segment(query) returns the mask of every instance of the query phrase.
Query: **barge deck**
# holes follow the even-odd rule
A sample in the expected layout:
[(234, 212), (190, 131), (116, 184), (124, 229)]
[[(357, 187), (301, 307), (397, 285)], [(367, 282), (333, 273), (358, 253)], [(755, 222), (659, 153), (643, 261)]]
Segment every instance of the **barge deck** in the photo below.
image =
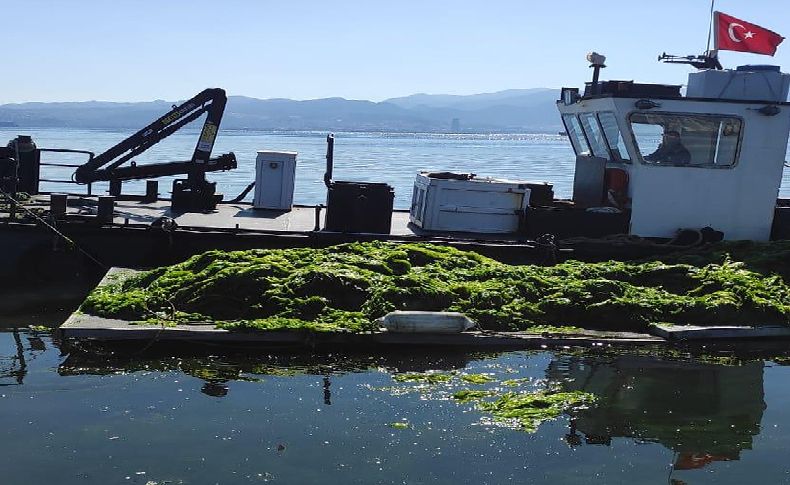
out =
[[(467, 250), (477, 251), (490, 256), (512, 260), (527, 257), (527, 262), (539, 262), (545, 255), (544, 244), (536, 242), (534, 230), (494, 234), (424, 230), (410, 222), (409, 210), (393, 210), (390, 233), (337, 232), (325, 230), (324, 224), (325, 206), (296, 205), (290, 210), (255, 209), (250, 203), (220, 203), (210, 212), (181, 212), (172, 210), (169, 200), (147, 201), (127, 198), (114, 200), (110, 216), (100, 217), (101, 197), (73, 195), (69, 197), (64, 211), (56, 216), (52, 210), (54, 193), (32, 196), (13, 214), (0, 211), (0, 231), (9, 236), (13, 234), (45, 235), (49, 246), (53, 245), (52, 237), (59, 233), (89, 247), (100, 241), (120, 244), (118, 248), (105, 256), (106, 266), (131, 266), (164, 264), (156, 258), (131, 264), (119, 256), (130, 238), (154, 240), (158, 253), (181, 250), (186, 256), (208, 249), (239, 249), (304, 246), (317, 247), (354, 241), (387, 240), (406, 242), (430, 242), (448, 244)], [(600, 235), (578, 238), (565, 243), (566, 249), (579, 251), (587, 244), (594, 254), (606, 246), (604, 258), (619, 257), (631, 258), (670, 252), (680, 248), (645, 239), (620, 235), (600, 238), (613, 232), (604, 230)], [(559, 239), (577, 236), (588, 228), (580, 228), (577, 219), (570, 215), (568, 220), (561, 224), (563, 231), (548, 231)], [(593, 219), (587, 225), (604, 228), (612, 214), (591, 214)], [(137, 241), (135, 252), (144, 253), (146, 248)], [(43, 218), (35, 218), (31, 214), (42, 214)]]
[[(174, 220), (178, 229), (188, 231), (220, 231), (224, 232), (273, 234), (287, 236), (303, 235), (319, 233), (345, 235), (346, 239), (358, 239), (367, 235), (376, 239), (453, 240), (463, 241), (514, 242), (531, 241), (525, 234), (513, 233), (492, 234), (459, 232), (444, 232), (427, 231), (409, 222), (409, 210), (395, 209), (392, 213), (392, 222), (389, 234), (377, 233), (340, 233), (326, 230), (324, 226), (325, 206), (296, 205), (290, 210), (257, 209), (245, 202), (218, 204), (215, 210), (204, 212), (188, 212), (174, 211), (169, 200), (148, 201), (137, 199), (115, 199), (112, 216), (101, 220), (96, 196), (71, 195), (64, 213), (55, 218), (58, 226), (108, 227), (121, 226), (132, 228), (149, 228), (161, 225), (164, 218)], [(36, 212), (49, 211), (51, 207), (51, 196), (47, 194), (34, 196), (23, 204), (24, 210)], [(8, 212), (1, 212), (0, 219), (4, 223), (24, 223), (15, 218), (10, 218)], [(28, 218), (25, 223), (35, 223)], [(26, 211), (17, 212), (21, 217)]]

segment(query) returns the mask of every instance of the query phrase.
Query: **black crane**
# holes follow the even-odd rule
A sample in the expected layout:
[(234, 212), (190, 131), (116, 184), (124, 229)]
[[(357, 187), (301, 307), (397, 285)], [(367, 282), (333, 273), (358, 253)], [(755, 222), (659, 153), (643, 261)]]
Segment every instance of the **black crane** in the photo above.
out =
[[(234, 169), (237, 165), (236, 158), (232, 152), (211, 159), (211, 154), (225, 107), (227, 99), (224, 89), (209, 88), (177, 106), (163, 116), (106, 151), (98, 155), (76, 169), (73, 179), (79, 183), (89, 183), (97, 181), (110, 181), (110, 193), (117, 196), (120, 191), (120, 182), (124, 180), (143, 179), (172, 175), (187, 174), (187, 179), (178, 179), (173, 182), (172, 201), (172, 210), (189, 211), (200, 211), (213, 210), (222, 199), (222, 195), (215, 193), (216, 183), (206, 181), (205, 172)], [(133, 160), (127, 167), (122, 165), (189, 123), (206, 113), (206, 118), (191, 160), (187, 161), (137, 165)]]

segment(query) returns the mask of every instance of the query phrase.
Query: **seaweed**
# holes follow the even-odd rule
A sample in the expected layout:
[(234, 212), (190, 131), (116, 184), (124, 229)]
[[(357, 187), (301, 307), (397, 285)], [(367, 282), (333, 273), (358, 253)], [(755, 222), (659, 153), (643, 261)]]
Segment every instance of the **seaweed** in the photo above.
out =
[(463, 381), (472, 384), (484, 384), (492, 382), (496, 379), (488, 375), (484, 374), (462, 374), (459, 378)]
[(452, 374), (442, 373), (406, 373), (402, 374), (396, 374), (391, 377), (397, 382), (414, 382), (432, 384), (444, 383), (448, 382), (453, 378)]
[(407, 422), (394, 422), (389, 424), (390, 427), (394, 429), (405, 430), (403, 429), (408, 429), (412, 426)]
[(533, 433), (542, 422), (554, 419), (565, 413), (580, 409), (596, 403), (597, 399), (593, 394), (578, 391), (553, 393), (546, 391), (533, 392), (517, 393), (511, 392), (500, 395), (495, 401), (491, 402), (482, 401), (477, 404), (478, 409), (492, 414), (495, 421), (505, 424), (511, 424)]
[(522, 385), (523, 384), (530, 382), (530, 378), (515, 378), (513, 379), (509, 379), (501, 381), (501, 385), (503, 386), (510, 387), (517, 387)]
[(89, 295), (79, 311), (97, 316), (152, 323), (213, 322), (217, 327), (234, 330), (300, 330), (320, 332), (362, 332), (378, 330), (374, 320), (393, 310), (457, 311), (465, 313), (485, 330), (549, 332), (558, 327), (611, 330), (644, 331), (653, 323), (709, 325), (790, 324), (790, 290), (786, 279), (790, 274), (790, 244), (783, 242), (758, 244), (724, 243), (709, 250), (662, 257), (664, 261), (621, 262), (613, 261), (590, 263), (567, 261), (550, 267), (505, 264), (481, 255), (434, 244), (377, 242), (343, 244), (326, 248), (257, 249), (242, 251), (208, 251), (175, 265), (153, 269), (97, 288)]
[(458, 401), (463, 403), (468, 402), (473, 402), (478, 401), (486, 397), (494, 395), (494, 391), (484, 390), (473, 390), (463, 389), (453, 393), (452, 398)]
[(744, 269), (767, 276), (777, 275), (785, 280), (790, 280), (790, 240), (763, 242), (745, 241), (725, 241), (669, 255), (664, 259), (668, 262), (682, 263), (700, 267), (710, 264), (720, 264), (727, 260), (743, 262)]
[[(456, 390), (448, 396), (457, 403), (473, 403), (476, 410), (491, 416), (487, 421), (501, 425), (521, 429), (531, 433), (536, 431), (540, 424), (566, 413), (570, 414), (597, 404), (598, 399), (595, 395), (581, 391), (561, 392), (557, 389), (549, 389), (514, 392), (503, 392), (501, 386), (485, 389), (472, 389), (464, 388)], [(392, 376), (395, 381), (428, 384), (415, 387), (428, 398), (446, 398), (446, 394), (442, 392), (436, 393), (436, 388), (452, 389), (460, 384), (477, 384), (481, 385), (498, 383), (506, 387), (516, 387), (530, 382), (530, 378), (516, 378), (499, 382), (497, 378), (488, 374), (446, 373), (427, 372), (423, 373), (396, 374)]]

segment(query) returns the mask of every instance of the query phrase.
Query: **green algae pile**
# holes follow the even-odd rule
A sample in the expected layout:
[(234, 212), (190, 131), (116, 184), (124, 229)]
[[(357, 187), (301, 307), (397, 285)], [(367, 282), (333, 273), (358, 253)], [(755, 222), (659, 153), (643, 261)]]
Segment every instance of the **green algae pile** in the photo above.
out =
[(696, 266), (702, 266), (713, 263), (720, 263), (728, 259), (742, 263), (745, 269), (767, 275), (775, 274), (780, 276), (786, 281), (790, 281), (790, 241), (757, 242), (747, 241), (726, 241), (712, 245), (690, 250), (665, 257), (665, 262), (672, 263), (684, 263)]
[[(790, 291), (784, 279), (783, 256), (790, 247), (777, 243), (758, 246), (759, 254), (737, 247), (743, 262), (723, 250), (709, 252), (707, 257), (687, 254), (682, 262), (617, 262), (585, 263), (571, 260), (551, 267), (505, 264), (478, 254), (438, 245), (372, 242), (346, 244), (321, 249), (305, 248), (235, 251), (211, 251), (195, 256), (180, 264), (154, 269), (96, 289), (80, 308), (82, 312), (104, 317), (155, 323), (214, 322), (219, 328), (234, 329), (336, 331), (358, 332), (376, 330), (375, 319), (395, 310), (459, 311), (478, 322), (483, 329), (509, 331), (568, 325), (593, 329), (641, 331), (651, 323), (696, 324), (790, 324)], [(772, 274), (772, 266), (779, 268), (779, 274)]]

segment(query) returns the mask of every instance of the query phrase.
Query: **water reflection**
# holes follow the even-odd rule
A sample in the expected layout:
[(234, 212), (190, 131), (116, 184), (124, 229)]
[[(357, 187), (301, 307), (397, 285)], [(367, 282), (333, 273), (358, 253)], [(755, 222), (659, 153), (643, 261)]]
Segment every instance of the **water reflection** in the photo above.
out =
[[(9, 332), (12, 338), (13, 344), (13, 350), (9, 351), (4, 351), (0, 356), (0, 386), (22, 385), (28, 372), (28, 359), (35, 358), (38, 354), (46, 351), (47, 349), (45, 342), (40, 336), (34, 333), (14, 328)], [(25, 345), (25, 340), (27, 343), (27, 348)]]
[(656, 442), (675, 452), (674, 468), (678, 470), (700, 468), (714, 461), (739, 460), (741, 450), (751, 449), (754, 437), (760, 433), (760, 425), (766, 405), (764, 399), (762, 362), (752, 362), (737, 366), (661, 359), (648, 356), (620, 356), (608, 361), (576, 356), (565, 356), (552, 361), (547, 372), (549, 379), (557, 382), (563, 390), (580, 390), (597, 394), (602, 402), (595, 408), (583, 411), (572, 422), (568, 440), (571, 445), (582, 445), (580, 431), (586, 444), (610, 445), (614, 437), (632, 438), (641, 442)]
[(325, 404), (331, 404), (331, 376), (336, 375), (371, 371), (400, 372), (422, 372), (430, 370), (442, 370), (447, 371), (464, 369), (471, 361), (495, 356), (478, 352), (442, 351), (440, 355), (419, 351), (378, 354), (345, 352), (335, 353), (316, 353), (297, 350), (236, 350), (188, 346), (178, 347), (159, 347), (140, 352), (133, 347), (88, 345), (68, 346), (68, 355), (58, 367), (58, 373), (63, 376), (80, 375), (105, 375), (143, 371), (156, 371), (161, 372), (177, 370), (205, 381), (201, 390), (204, 394), (216, 397), (225, 397), (229, 391), (227, 383), (231, 381), (260, 382), (264, 376), (287, 376), (310, 375), (322, 376), (322, 391)]
[(22, 384), (27, 370), (24, 351), (20, 335), (18, 330), (14, 329), (12, 333), (16, 351), (16, 354), (4, 355), (0, 369), (0, 385), (6, 386), (11, 385), (18, 385)]
[[(8, 441), (18, 445), (7, 450), (11, 484), (35, 470), (36, 478), (28, 483), (51, 483), (66, 472), (70, 478), (59, 483), (82, 483), (79, 463), (90, 463), (92, 483), (116, 483), (131, 475), (132, 483), (147, 481), (224, 482), (241, 474), (254, 477), (269, 474), (293, 484), (324, 480), (333, 483), (379, 483), (383, 472), (395, 482), (504, 483), (579, 483), (579, 477), (596, 476), (599, 483), (658, 483), (668, 481), (669, 465), (688, 482), (738, 482), (747, 474), (775, 483), (787, 471), (781, 458), (786, 442), (780, 427), (790, 422), (790, 414), (782, 412), (788, 393), (781, 390), (787, 367), (765, 367), (762, 358), (754, 355), (744, 358), (654, 352), (614, 354), (599, 350), (474, 353), (474, 352), (414, 351), (405, 353), (222, 351), (217, 348), (63, 347), (44, 333), (17, 330), (0, 332), (0, 376), (7, 387), (0, 390), (0, 423)], [(598, 394), (600, 405), (541, 425), (535, 434), (486, 425), (486, 413), (448, 397), (461, 388), (494, 390), (496, 393), (549, 388)], [(439, 371), (453, 376), (450, 383), (396, 383), (391, 374)], [(462, 381), (463, 374), (485, 374), (493, 379), (483, 385)], [(389, 392), (388, 389), (410, 386), (415, 392)], [(49, 466), (35, 465), (45, 455)], [(304, 465), (305, 455), (313, 460), (310, 467)], [(405, 422), (403, 430), (390, 425)], [(147, 471), (135, 482), (137, 471)]]
[[(596, 394), (600, 400), (599, 406), (580, 412), (571, 419), (565, 440), (572, 447), (587, 445), (610, 445), (615, 438), (629, 438), (641, 443), (658, 443), (675, 453), (673, 469), (680, 470), (699, 468), (716, 461), (739, 460), (741, 450), (751, 449), (765, 410), (763, 383), (763, 360), (700, 356), (696, 359), (682, 360), (672, 356), (579, 354), (557, 354), (546, 368), (547, 386), (565, 391), (579, 390)], [(466, 368), (472, 361), (501, 358), (509, 354), (447, 353), (437, 356), (425, 353), (368, 355), (339, 353), (315, 354), (266, 353), (262, 354), (239, 353), (172, 356), (173, 348), (161, 354), (118, 352), (104, 354), (96, 348), (73, 350), (57, 370), (62, 375), (127, 373), (142, 370), (155, 371), (177, 370), (204, 380), (201, 392), (211, 397), (226, 397), (229, 391), (228, 381), (258, 381), (264, 376), (292, 376), (308, 374), (322, 376), (323, 404), (332, 405), (331, 382), (334, 375), (381, 370), (389, 372), (421, 372), (431, 370), (457, 371)], [(698, 360), (706, 358), (740, 365), (724, 365)]]

